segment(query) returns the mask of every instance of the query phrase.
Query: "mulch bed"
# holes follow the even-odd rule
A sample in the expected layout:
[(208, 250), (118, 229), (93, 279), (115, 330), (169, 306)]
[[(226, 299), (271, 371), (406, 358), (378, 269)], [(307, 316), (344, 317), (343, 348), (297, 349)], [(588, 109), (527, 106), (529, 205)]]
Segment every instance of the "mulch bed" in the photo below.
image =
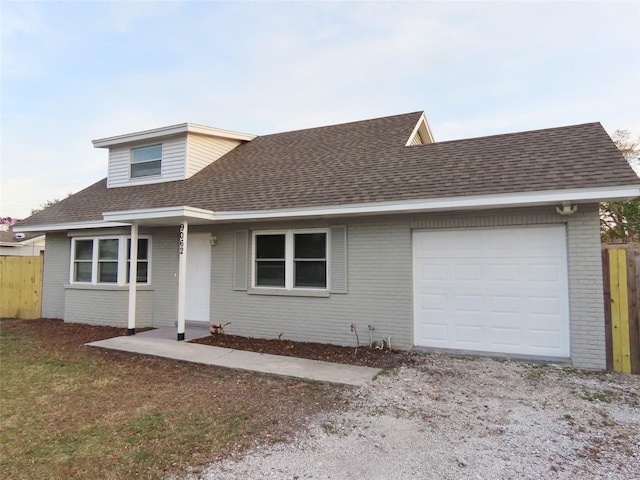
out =
[(194, 343), (269, 354), (289, 356), (331, 362), (380, 368), (393, 368), (410, 362), (411, 356), (406, 352), (384, 349), (371, 348), (368, 346), (348, 347), (308, 342), (295, 342), (287, 340), (253, 338), (224, 334), (214, 334), (191, 341)]

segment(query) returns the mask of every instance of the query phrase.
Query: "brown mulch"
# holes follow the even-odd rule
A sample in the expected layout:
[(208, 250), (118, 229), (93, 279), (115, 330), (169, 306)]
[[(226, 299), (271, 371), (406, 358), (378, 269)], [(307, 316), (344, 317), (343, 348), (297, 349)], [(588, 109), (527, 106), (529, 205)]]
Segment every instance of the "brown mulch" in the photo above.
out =
[[(211, 335), (190, 341), (201, 344), (268, 354), (289, 356), (338, 363), (379, 368), (391, 368), (414, 363), (415, 355), (404, 351), (371, 348), (367, 345), (361, 345), (357, 348), (310, 342), (296, 342), (288, 340), (252, 338), (225, 334)], [(126, 335), (126, 329), (112, 327), (98, 326), (76, 323), (67, 323), (57, 319), (41, 319), (32, 321), (24, 321), (24, 326), (45, 335), (50, 332), (49, 341), (62, 347), (81, 346), (90, 342)], [(148, 329), (136, 329), (140, 332)]]
[(330, 362), (381, 368), (392, 368), (411, 362), (412, 355), (406, 352), (385, 349), (371, 348), (369, 346), (349, 347), (309, 342), (295, 342), (288, 340), (252, 338), (225, 334), (214, 334), (190, 341), (201, 344), (268, 354), (289, 356)]

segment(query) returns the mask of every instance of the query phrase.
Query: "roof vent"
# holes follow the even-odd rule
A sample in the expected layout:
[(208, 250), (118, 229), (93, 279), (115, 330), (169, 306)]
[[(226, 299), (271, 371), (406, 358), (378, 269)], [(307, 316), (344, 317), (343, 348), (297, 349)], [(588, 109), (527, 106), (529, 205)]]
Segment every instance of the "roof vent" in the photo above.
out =
[(15, 238), (17, 239), (21, 239), (25, 238), (26, 235), (23, 233), (15, 233)]

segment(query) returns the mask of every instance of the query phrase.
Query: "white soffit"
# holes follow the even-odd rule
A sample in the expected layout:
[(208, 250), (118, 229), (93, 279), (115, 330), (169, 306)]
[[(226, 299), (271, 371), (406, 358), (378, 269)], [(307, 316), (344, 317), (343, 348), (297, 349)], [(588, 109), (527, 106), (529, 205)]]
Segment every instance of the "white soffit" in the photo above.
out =
[(535, 206), (561, 204), (566, 202), (575, 203), (586, 203), (613, 200), (631, 199), (640, 196), (640, 186), (622, 186), (587, 190), (583, 189), (474, 196), (470, 196), (389, 202), (367, 203), (290, 209), (216, 212), (214, 216), (217, 221), (262, 220), (292, 217), (310, 217), (359, 215), (466, 210), (474, 210), (486, 208), (501, 208)]
[(124, 211), (104, 212), (103, 217), (106, 222), (142, 222), (150, 220), (173, 219), (188, 219), (215, 221), (214, 211), (186, 206), (177, 206), (175, 207), (165, 207), (145, 209), (140, 209)]

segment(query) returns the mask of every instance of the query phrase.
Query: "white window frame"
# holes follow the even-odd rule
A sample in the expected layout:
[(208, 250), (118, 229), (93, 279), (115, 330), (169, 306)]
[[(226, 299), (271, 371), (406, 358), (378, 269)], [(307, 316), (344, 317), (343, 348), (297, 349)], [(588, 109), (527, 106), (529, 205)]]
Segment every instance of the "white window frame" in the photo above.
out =
[[(127, 270), (127, 266), (129, 262), (127, 248), (128, 241), (131, 237), (127, 235), (113, 235), (109, 236), (105, 236), (87, 237), (83, 236), (71, 237), (69, 283), (73, 285), (83, 285), (124, 286), (128, 285)], [(112, 239), (118, 239), (118, 255), (117, 282), (98, 282), (99, 246), (99, 240), (109, 240)], [(75, 267), (76, 261), (75, 257), (76, 241), (93, 241), (92, 248), (92, 258), (91, 262), (92, 268), (92, 277), (90, 282), (81, 282), (75, 280)], [(151, 285), (152, 249), (152, 243), (151, 236), (145, 235), (140, 235), (138, 239), (147, 239), (148, 243), (147, 260), (147, 282), (137, 282), (138, 285)]]
[[(156, 177), (160, 176), (162, 174), (162, 170), (164, 151), (162, 143), (154, 143), (146, 145), (141, 145), (129, 148), (129, 179), (140, 179)], [(160, 147), (160, 157), (141, 161), (134, 162), (134, 151), (140, 149), (147, 148), (149, 147)], [(138, 165), (146, 163), (159, 162), (160, 162), (160, 171), (156, 173), (144, 175), (133, 175), (133, 165)]]
[[(330, 261), (330, 229), (326, 228), (315, 228), (311, 229), (295, 229), (273, 230), (261, 230), (252, 232), (251, 259), (251, 284), (253, 289), (260, 290), (299, 291), (317, 291), (315, 292), (329, 291), (330, 287), (329, 283)], [(325, 273), (326, 283), (324, 287), (296, 287), (294, 284), (295, 271), (294, 244), (294, 236), (298, 234), (310, 234), (312, 233), (323, 233), (326, 235), (325, 248)], [(256, 237), (263, 235), (285, 235), (285, 287), (271, 286), (257, 286), (256, 249)]]

